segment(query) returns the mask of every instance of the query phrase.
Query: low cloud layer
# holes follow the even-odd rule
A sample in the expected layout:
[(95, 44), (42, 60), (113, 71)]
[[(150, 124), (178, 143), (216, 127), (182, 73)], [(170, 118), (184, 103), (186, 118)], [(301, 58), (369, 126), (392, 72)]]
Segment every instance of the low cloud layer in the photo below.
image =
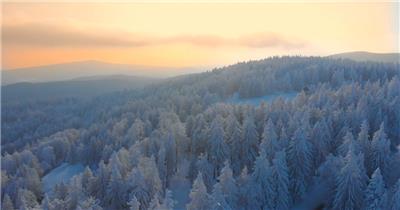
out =
[(108, 33), (97, 31), (87, 31), (70, 28), (62, 28), (50, 25), (30, 24), (23, 24), (19, 25), (4, 25), (2, 29), (3, 31), (3, 45), (31, 46), (44, 47), (138, 47), (167, 44), (184, 43), (206, 47), (236, 46), (254, 48), (267, 48), (272, 47), (295, 48), (303, 47), (305, 43), (298, 41), (294, 41), (278, 34), (270, 33), (264, 33), (252, 34), (235, 38), (228, 38), (212, 35), (180, 35), (168, 37), (153, 37), (137, 34), (118, 33), (118, 32)]

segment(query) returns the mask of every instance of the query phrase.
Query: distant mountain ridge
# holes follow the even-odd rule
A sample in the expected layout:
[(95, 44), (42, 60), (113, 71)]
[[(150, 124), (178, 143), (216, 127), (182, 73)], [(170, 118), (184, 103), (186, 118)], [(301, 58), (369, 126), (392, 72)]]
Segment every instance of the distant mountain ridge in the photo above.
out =
[(29, 82), (33, 83), (40, 82), (63, 81), (86, 77), (92, 77), (116, 75), (140, 76), (156, 78), (162, 78), (190, 73), (199, 72), (199, 69), (191, 68), (182, 68), (162, 67), (144, 66), (124, 64), (117, 64), (91, 60), (81, 61), (48, 65), (43, 66), (22, 68), (2, 71), (2, 85), (12, 84), (22, 82)]
[(104, 76), (82, 77), (71, 80), (63, 81), (41, 82), (37, 83), (24, 82), (7, 85), (2, 86), (2, 100), (6, 102), (15, 102), (41, 100), (56, 99), (71, 97), (79, 98), (86, 97), (86, 98), (118, 91), (135, 89), (160, 82), (162, 79), (122, 75), (112, 75), (108, 76)]
[(353, 52), (349, 52), (331, 55), (327, 57), (334, 58), (348, 59), (358, 61), (365, 61), (380, 62), (399, 63), (400, 61), (400, 53), (376, 53), (361, 51), (357, 51)]

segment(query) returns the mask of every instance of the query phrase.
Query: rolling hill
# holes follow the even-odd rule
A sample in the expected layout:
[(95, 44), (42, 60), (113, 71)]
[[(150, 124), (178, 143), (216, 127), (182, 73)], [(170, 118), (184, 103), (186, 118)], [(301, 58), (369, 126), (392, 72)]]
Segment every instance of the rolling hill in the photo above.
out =
[(2, 85), (7, 85), (22, 82), (45, 82), (69, 80), (82, 77), (106, 76), (115, 75), (119, 75), (142, 76), (147, 77), (162, 78), (190, 73), (199, 72), (199, 69), (191, 68), (179, 68), (161, 67), (143, 66), (111, 63), (89, 60), (87, 61), (81, 61), (68, 63), (64, 63), (42, 66), (5, 70), (2, 71)]
[(337, 58), (354, 60), (355, 61), (364, 61), (383, 62), (388, 62), (393, 63), (397, 62), (397, 64), (400, 60), (400, 53), (375, 53), (360, 51), (354, 51), (356, 52), (351, 52), (336, 54), (328, 56), (328, 57), (333, 58)]

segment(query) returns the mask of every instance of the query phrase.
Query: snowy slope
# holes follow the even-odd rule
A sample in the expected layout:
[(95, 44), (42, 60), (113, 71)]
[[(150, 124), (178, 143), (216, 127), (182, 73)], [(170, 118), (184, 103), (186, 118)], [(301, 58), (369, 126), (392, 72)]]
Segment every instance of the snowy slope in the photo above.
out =
[(263, 102), (271, 102), (276, 99), (280, 97), (286, 100), (288, 100), (292, 99), (297, 96), (297, 92), (291, 92), (287, 93), (279, 93), (271, 94), (259, 97), (249, 98), (239, 98), (239, 94), (237, 93), (236, 93), (226, 101), (227, 103), (236, 104), (244, 104), (253, 105), (257, 106)]
[(49, 172), (47, 175), (42, 178), (43, 188), (44, 192), (49, 192), (55, 185), (63, 182), (66, 183), (74, 176), (84, 171), (84, 166), (81, 164), (74, 164), (72, 165), (67, 163), (63, 163), (63, 164)]

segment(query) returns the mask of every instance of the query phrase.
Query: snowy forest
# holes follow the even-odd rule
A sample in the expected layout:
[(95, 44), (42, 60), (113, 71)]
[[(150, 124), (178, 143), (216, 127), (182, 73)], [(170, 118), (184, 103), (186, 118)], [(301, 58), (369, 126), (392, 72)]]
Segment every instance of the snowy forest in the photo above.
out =
[[(392, 63), (364, 62), (320, 57), (284, 56), (239, 63), (205, 72), (169, 78), (142, 88), (120, 91), (87, 98), (62, 97), (23, 101), (2, 101), (1, 132), (1, 209), (88, 210), (114, 209), (149, 210), (286, 210), (290, 209), (379, 210), (400, 210), (400, 65)], [(242, 101), (273, 95), (281, 96), (259, 103), (235, 103), (230, 100), (235, 95)], [(285, 98), (289, 93), (295, 96)]]

